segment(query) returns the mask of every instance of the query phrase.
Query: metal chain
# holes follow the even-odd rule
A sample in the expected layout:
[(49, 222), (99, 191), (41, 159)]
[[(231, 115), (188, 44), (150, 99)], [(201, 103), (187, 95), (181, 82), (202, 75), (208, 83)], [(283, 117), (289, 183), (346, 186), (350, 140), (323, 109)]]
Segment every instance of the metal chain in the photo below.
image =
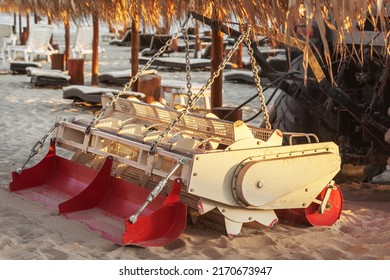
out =
[(18, 168), (16, 172), (20, 175), (22, 172), (22, 171), (31, 159), (33, 157), (38, 153), (43, 146), (48, 136), (53, 132), (55, 128), (59, 126), (59, 122), (55, 122), (55, 123), (46, 133), (32, 148), (29, 156), (23, 165), (19, 168)]
[(186, 82), (188, 100), (191, 100), (192, 98), (192, 93), (191, 89), (192, 85), (191, 80), (191, 72), (190, 57), (189, 42), (188, 29), (187, 29), (183, 31), (185, 44), (185, 53), (186, 71), (186, 78), (187, 84)]
[(251, 44), (252, 43), (249, 35), (245, 38), (245, 42), (247, 46), (247, 50), (250, 57), (250, 61), (256, 84), (257, 90), (259, 97), (263, 113), (264, 113), (264, 118), (266, 126), (267, 129), (271, 129), (272, 127), (270, 123), (267, 106), (266, 103), (260, 78), (257, 67), (255, 58), (253, 52), (254, 54)]
[(157, 139), (153, 143), (150, 152), (151, 154), (155, 153), (158, 143), (163, 140), (168, 133), (173, 129), (176, 124), (180, 122), (182, 118), (190, 112), (193, 108), (195, 104), (200, 98), (204, 92), (214, 81), (220, 74), (225, 67), (228, 61), (230, 60), (234, 53), (238, 48), (240, 43), (242, 43), (248, 36), (251, 28), (249, 27), (237, 40), (223, 61), (218, 68), (202, 87), (199, 91), (194, 97), (194, 98), (189, 100), (187, 105), (184, 110), (180, 111), (180, 112), (176, 118), (172, 120), (166, 129), (158, 135)]
[(173, 41), (179, 37), (180, 33), (186, 32), (184, 31), (188, 29), (188, 17), (185, 22), (184, 26), (181, 30), (177, 32), (167, 41), (165, 45), (161, 47), (157, 53), (153, 55), (151, 59), (132, 77), (131, 77), (130, 81), (125, 84), (122, 90), (118, 94), (114, 96), (114, 98), (103, 107), (98, 114), (96, 114), (90, 123), (87, 127), (85, 133), (89, 134), (92, 128), (97, 124), (100, 119), (111, 106), (127, 91), (138, 79), (154, 62), (154, 61), (166, 51), (168, 47), (172, 45)]

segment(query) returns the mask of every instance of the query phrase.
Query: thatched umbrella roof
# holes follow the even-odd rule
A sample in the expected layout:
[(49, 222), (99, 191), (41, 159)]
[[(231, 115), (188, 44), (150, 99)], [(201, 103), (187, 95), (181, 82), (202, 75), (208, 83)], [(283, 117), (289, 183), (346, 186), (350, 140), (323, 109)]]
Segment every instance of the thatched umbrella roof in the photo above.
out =
[[(325, 25), (338, 33), (339, 44), (342, 46), (344, 39), (342, 30), (351, 31), (356, 25), (363, 26), (367, 21), (367, 14), (376, 15), (380, 18), (381, 26), (388, 33), (389, 20), (385, 16), (390, 14), (390, 0), (384, 0), (282, 0), (183, 0), (97, 0), (93, 1), (89, 0), (0, 0), (0, 12), (19, 12), (34, 11), (39, 14), (48, 15), (55, 20), (63, 21), (64, 11), (73, 19), (89, 18), (92, 13), (98, 11), (100, 20), (108, 20), (121, 23), (132, 17), (134, 6), (138, 7), (139, 16), (146, 25), (153, 27), (158, 27), (162, 19), (171, 24), (176, 24), (187, 15), (189, 11), (193, 10), (206, 16), (212, 17), (215, 11), (219, 12), (221, 21), (229, 21), (234, 20), (265, 28), (260, 30), (272, 37), (275, 32), (288, 31), (296, 22), (299, 17), (300, 4), (304, 3), (307, 18), (303, 19), (309, 23), (315, 19), (320, 27), (321, 36), (325, 36)], [(328, 10), (334, 15), (330, 21)], [(295, 32), (290, 32), (291, 36), (296, 36)]]
[[(389, 22), (390, 8), (390, 0), (259, 0), (136, 0), (97, 0), (93, 1), (89, 0), (0, 0), (0, 10), (11, 12), (26, 11), (35, 9), (35, 12), (50, 16), (54, 20), (64, 20), (65, 15), (73, 20), (87, 18), (97, 13), (100, 20), (115, 22), (122, 22), (126, 19), (132, 18), (134, 11), (138, 11), (139, 17), (147, 26), (158, 27), (162, 19), (169, 24), (176, 24), (185, 17), (192, 10), (213, 18), (217, 10), (221, 22), (235, 21), (253, 25), (258, 32), (272, 38), (284, 33), (292, 37), (298, 37), (293, 28), (299, 20), (310, 26), (316, 20), (323, 41), (326, 41), (326, 27), (335, 32), (337, 41), (335, 46), (341, 50), (345, 49), (345, 32), (351, 32), (357, 26), (363, 27), (368, 21), (372, 21), (375, 29), (379, 22), (382, 29), (387, 35), (384, 39), (388, 47), (383, 50), (390, 54), (389, 40), (390, 34)], [(328, 63), (330, 63), (330, 55), (326, 49)], [(304, 8), (306, 14), (302, 17), (302, 7)], [(377, 16), (377, 20), (373, 20), (372, 16)]]
[[(50, 14), (53, 19), (61, 20), (65, 10), (73, 19), (87, 18), (95, 11), (99, 11), (99, 19), (122, 22), (126, 19), (131, 18), (134, 6), (137, 5), (140, 17), (148, 26), (158, 27), (162, 18), (170, 23), (174, 23), (183, 18), (192, 10), (210, 17), (218, 9), (221, 21), (230, 21), (234, 18), (243, 22), (256, 26), (271, 27), (273, 31), (286, 30), (295, 23), (299, 12), (300, 4), (304, 3), (308, 19), (315, 19), (321, 27), (326, 25), (336, 31), (345, 29), (350, 31), (355, 25), (365, 25), (367, 13), (378, 15), (383, 28), (388, 32), (386, 13), (390, 14), (390, 0), (291, 0), (183, 0), (97, 0), (93, 1), (87, 0), (0, 0), (0, 11), (4, 12), (35, 11), (44, 15)], [(329, 22), (328, 10), (332, 12), (334, 22)], [(342, 35), (339, 40), (343, 40)]]

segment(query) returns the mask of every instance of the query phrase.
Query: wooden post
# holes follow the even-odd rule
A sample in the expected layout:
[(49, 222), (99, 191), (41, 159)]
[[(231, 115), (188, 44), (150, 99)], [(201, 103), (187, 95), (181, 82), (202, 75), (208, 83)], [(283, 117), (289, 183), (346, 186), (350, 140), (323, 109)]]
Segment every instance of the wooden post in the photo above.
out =
[(201, 58), (201, 53), (202, 47), (200, 38), (199, 29), (199, 22), (200, 21), (196, 20), (195, 30), (195, 34), (196, 38), (194, 50), (194, 58)]
[(64, 71), (64, 54), (56, 53), (58, 54), (52, 54), (51, 57), (51, 69), (54, 69)]
[[(223, 35), (221, 31), (216, 30), (212, 29), (212, 37), (211, 60), (211, 75), (216, 71), (223, 60)], [(221, 107), (223, 103), (222, 96), (223, 75), (221, 72), (220, 75), (216, 78), (211, 86), (211, 108), (217, 107)]]
[(69, 82), (72, 85), (84, 85), (84, 60), (82, 59), (69, 59), (67, 64), (68, 68), (68, 74), (71, 78)]
[[(243, 45), (241, 42), (238, 47), (237, 54), (237, 65), (238, 69), (242, 69), (243, 67), (242, 57), (243, 53)], [(240, 25), (239, 30), (242, 34), (243, 30), (242, 25)]]
[[(52, 25), (52, 17), (51, 19), (50, 15), (46, 16), (48, 17), (48, 24), (51, 25)], [(50, 43), (52, 46), (53, 44), (53, 34), (50, 38), (49, 44)]]
[(91, 85), (98, 85), (98, 59), (99, 33), (99, 22), (98, 11), (94, 11), (92, 16), (93, 22), (93, 32), (92, 53), (92, 72)]
[[(139, 19), (138, 8), (136, 4), (135, 6), (132, 14), (133, 16), (132, 20), (131, 33), (131, 76), (135, 76), (138, 71), (139, 65), (139, 60), (138, 62), (139, 56)], [(138, 91), (138, 81), (136, 81), (132, 86), (132, 90), (134, 91)]]
[(70, 24), (68, 19), (66, 19), (67, 20), (64, 20), (65, 38), (65, 42), (64, 59), (66, 63), (65, 68), (66, 69), (68, 69), (68, 61), (70, 58)]
[(13, 34), (16, 34), (16, 30), (17, 20), (17, 16), (15, 12), (13, 15), (14, 19), (13, 29), (12, 27)]
[(22, 24), (21, 15), (19, 12), (19, 41), (22, 42), (22, 35), (23, 37), (22, 32)]
[(138, 92), (144, 93), (146, 97), (142, 100), (146, 102), (146, 103), (150, 103), (154, 101), (161, 102), (161, 76), (153, 74), (154, 75), (146, 75), (140, 76), (138, 83)]

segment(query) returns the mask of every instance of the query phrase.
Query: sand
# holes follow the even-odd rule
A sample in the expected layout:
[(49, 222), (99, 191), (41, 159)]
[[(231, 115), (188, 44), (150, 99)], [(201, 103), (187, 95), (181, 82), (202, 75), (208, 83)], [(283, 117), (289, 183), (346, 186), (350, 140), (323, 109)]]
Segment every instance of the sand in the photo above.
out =
[[(58, 215), (55, 211), (46, 209), (42, 204), (27, 199), (17, 194), (9, 192), (8, 186), (11, 180), (11, 173), (23, 164), (29, 154), (32, 147), (54, 123), (56, 116), (63, 115), (93, 114), (91, 107), (72, 105), (72, 101), (62, 99), (62, 88), (37, 88), (32, 85), (26, 75), (13, 75), (6, 72), (9, 68), (7, 63), (0, 76), (0, 129), (0, 259), (17, 260), (44, 259), (67, 260), (94, 259), (120, 259), (124, 260), (145, 259), (187, 259), (210, 260), (223, 259), (236, 260), (249, 259), (253, 260), (260, 259), (278, 260), (293, 259), (303, 260), (310, 259), (329, 260), (390, 259), (390, 189), (388, 172), (378, 178), (380, 184), (358, 184), (340, 185), (344, 195), (344, 207), (340, 219), (334, 225), (327, 227), (311, 227), (287, 224), (281, 221), (272, 228), (254, 224), (245, 225), (242, 234), (233, 238), (229, 238), (219, 231), (201, 224), (188, 224), (183, 234), (175, 241), (163, 247), (153, 248), (122, 247), (100, 237), (98, 233), (90, 231), (85, 225)], [(110, 46), (106, 43), (101, 44), (107, 50), (100, 59), (100, 71), (129, 69), (130, 48)], [(255, 93), (255, 87), (251, 85), (228, 84), (225, 88), (224, 105), (234, 105)], [(184, 79), (186, 73), (162, 71), (158, 70), (163, 78)], [(208, 77), (208, 72), (194, 71), (191, 76), (195, 82), (204, 82)], [(250, 116), (258, 105), (257, 100), (247, 106), (244, 111), (244, 116)], [(47, 149), (47, 142), (40, 153), (30, 162), (28, 167), (39, 161)], [(85, 77), (86, 85), (90, 80), (89, 70), (91, 66), (90, 61), (85, 61)], [(41, 61), (44, 68), (49, 68), (51, 64)], [(59, 33), (54, 39), (61, 40)]]

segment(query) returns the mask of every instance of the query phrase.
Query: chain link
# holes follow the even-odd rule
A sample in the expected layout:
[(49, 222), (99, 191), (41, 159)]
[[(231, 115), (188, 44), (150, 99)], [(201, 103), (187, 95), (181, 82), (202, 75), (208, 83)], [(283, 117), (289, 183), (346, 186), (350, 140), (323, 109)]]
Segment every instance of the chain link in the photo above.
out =
[(245, 38), (245, 42), (247, 46), (247, 50), (250, 57), (250, 61), (257, 89), (263, 113), (264, 113), (264, 117), (265, 123), (267, 129), (271, 129), (272, 127), (270, 123), (268, 111), (265, 99), (263, 92), (263, 88), (262, 87), (260, 78), (257, 67), (253, 49), (251, 45), (250, 33), (249, 35)]
[(171, 46), (174, 40), (176, 40), (179, 36), (179, 34), (188, 29), (188, 27), (184, 27), (184, 28), (177, 32), (167, 41), (165, 45), (161, 47), (157, 53), (153, 55), (151, 59), (135, 74), (137, 75), (132, 76), (129, 82), (126, 83), (121, 91), (110, 100), (112, 101), (109, 102), (103, 107), (102, 108), (98, 114), (96, 114), (90, 123), (87, 127), (85, 133), (89, 134), (91, 130), (98, 122), (105, 113), (107, 110), (109, 108), (130, 88), (146, 70), (148, 70), (155, 60), (165, 52), (169, 46)]
[(155, 153), (158, 143), (163, 140), (168, 133), (173, 129), (175, 125), (181, 121), (181, 119), (191, 111), (195, 105), (195, 104), (201, 97), (206, 89), (210, 87), (226, 66), (227, 62), (230, 60), (234, 53), (238, 48), (240, 43), (241, 43), (247, 38), (250, 31), (249, 27), (238, 39), (235, 43), (232, 48), (226, 56), (222, 63), (220, 64), (218, 68), (201, 88), (197, 94), (191, 99), (189, 99), (187, 106), (181, 111), (176, 118), (172, 120), (168, 126), (162, 133), (158, 135), (157, 139), (153, 143), (150, 152), (151, 154)]
[(185, 44), (185, 53), (186, 71), (186, 78), (187, 84), (186, 82), (188, 100), (191, 100), (192, 98), (192, 93), (191, 89), (192, 85), (191, 80), (191, 72), (190, 57), (189, 42), (188, 29), (187, 29), (183, 31)]
[(25, 162), (21, 167), (17, 169), (17, 173), (20, 175), (22, 172), (22, 171), (31, 159), (32, 158), (38, 153), (43, 146), (47, 138), (54, 130), (56, 128), (59, 126), (59, 122), (55, 122), (55, 123), (46, 133), (32, 148), (29, 156)]

